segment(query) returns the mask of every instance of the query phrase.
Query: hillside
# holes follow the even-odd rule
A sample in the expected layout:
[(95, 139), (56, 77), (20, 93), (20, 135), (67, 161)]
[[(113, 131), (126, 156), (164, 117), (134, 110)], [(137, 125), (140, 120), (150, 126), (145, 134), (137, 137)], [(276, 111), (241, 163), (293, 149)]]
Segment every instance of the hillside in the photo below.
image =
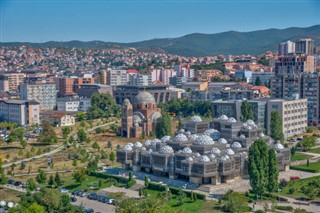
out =
[(248, 32), (241, 32), (233, 31), (211, 34), (207, 34), (195, 33), (176, 38), (171, 38), (155, 39), (130, 43), (118, 43), (99, 41), (82, 42), (80, 41), (56, 42), (52, 41), (43, 43), (36, 43), (16, 42), (0, 43), (1, 46), (15, 46), (24, 45), (36, 47), (42, 47), (91, 48), (108, 48), (113, 47), (117, 48), (126, 47), (132, 47), (146, 51), (155, 51), (187, 56), (200, 56), (217, 55), (221, 54), (225, 55), (232, 54), (260, 54), (268, 50), (275, 51), (279, 42), (305, 37), (310, 37), (315, 39), (316, 46), (320, 44), (320, 25), (310, 26), (312, 27), (301, 28), (295, 27), (284, 29), (270, 29)]

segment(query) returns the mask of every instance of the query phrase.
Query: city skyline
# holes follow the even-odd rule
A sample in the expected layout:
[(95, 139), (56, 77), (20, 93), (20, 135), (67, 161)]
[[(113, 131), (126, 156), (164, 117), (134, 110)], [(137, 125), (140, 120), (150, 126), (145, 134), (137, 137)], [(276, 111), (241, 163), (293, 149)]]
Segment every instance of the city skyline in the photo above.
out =
[[(308, 27), (320, 23), (320, 2), (315, 0), (305, 1), (290, 1), (286, 0), (278, 1), (269, 0), (261, 2), (249, 1), (221, 1), (217, 0), (207, 1), (156, 1), (90, 1), (58, 1), (54, 0), (22, 1), (14, 1), (1, 0), (1, 42), (8, 42), (20, 41), (27, 42), (66, 41), (75, 40), (88, 41), (97, 40), (115, 42), (130, 42), (146, 40), (157, 38), (171, 38), (183, 36), (192, 33), (202, 33), (211, 34), (233, 30), (241, 32), (246, 32), (273, 28), (282, 29), (293, 27)], [(292, 11), (309, 11), (298, 18)]]

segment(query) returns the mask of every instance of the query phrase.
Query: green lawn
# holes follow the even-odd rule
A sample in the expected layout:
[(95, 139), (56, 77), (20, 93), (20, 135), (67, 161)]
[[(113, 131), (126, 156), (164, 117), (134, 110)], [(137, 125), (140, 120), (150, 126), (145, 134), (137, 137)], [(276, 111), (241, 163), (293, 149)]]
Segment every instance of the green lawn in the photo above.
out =
[[(199, 199), (194, 202), (193, 203), (189, 197), (188, 197), (184, 199), (184, 203), (182, 206), (178, 206), (178, 196), (176, 195), (172, 195), (172, 198), (170, 202), (170, 207), (175, 211), (186, 213), (199, 213), (214, 212), (221, 213), (221, 211), (217, 210), (214, 209), (214, 206), (218, 203), (214, 201), (200, 200)], [(148, 194), (151, 194), (156, 196), (160, 193), (161, 195), (161, 192), (154, 190), (152, 190), (148, 189)]]
[(308, 150), (307, 152), (315, 153), (320, 154), (320, 147), (318, 148), (316, 148)]
[(69, 191), (80, 190), (98, 190), (99, 188), (99, 180), (102, 180), (102, 184), (101, 188), (104, 188), (109, 187), (112, 185), (121, 187), (125, 187), (127, 185), (118, 183), (117, 182), (115, 179), (111, 178), (104, 179), (102, 178), (98, 178), (94, 176), (87, 176), (87, 179), (80, 184), (75, 182), (72, 178), (72, 176), (67, 176), (63, 178), (64, 183), (63, 187), (69, 190)]
[(299, 165), (295, 166), (291, 166), (290, 169), (298, 170), (303, 171), (309, 172), (318, 173), (320, 172), (320, 162), (316, 162), (312, 163), (309, 163), (309, 166), (306, 164)]
[(311, 158), (312, 156), (304, 154), (297, 153), (292, 156), (291, 157), (291, 161), (296, 161), (305, 160)]
[[(296, 198), (305, 197), (305, 196), (301, 190), (302, 187), (307, 185), (309, 182), (314, 181), (320, 182), (320, 176), (315, 176), (317, 177), (314, 177), (303, 179), (291, 181), (289, 181), (287, 186), (283, 188), (280, 194), (284, 196)], [(294, 192), (293, 193), (289, 193), (290, 188), (293, 188), (294, 190)]]

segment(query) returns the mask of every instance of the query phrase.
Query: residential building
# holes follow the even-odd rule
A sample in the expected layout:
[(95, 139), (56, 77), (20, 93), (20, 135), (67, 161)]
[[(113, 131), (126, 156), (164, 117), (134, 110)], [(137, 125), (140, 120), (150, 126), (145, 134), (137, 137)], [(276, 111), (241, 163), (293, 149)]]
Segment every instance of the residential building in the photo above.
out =
[(111, 86), (110, 85), (98, 84), (83, 84), (79, 86), (79, 87), (76, 91), (79, 97), (81, 97), (90, 98), (94, 93), (105, 94), (110, 94), (112, 97), (113, 93), (113, 90)]
[(52, 125), (56, 126), (60, 126), (62, 127), (67, 126), (71, 126), (75, 125), (75, 116), (74, 116), (70, 113), (66, 112), (48, 111), (42, 111), (40, 115), (41, 117), (41, 122), (45, 120), (50, 122)]
[(127, 71), (125, 70), (109, 70), (107, 73), (107, 85), (114, 86), (122, 85), (126, 85), (127, 83)]
[(196, 81), (207, 81), (211, 82), (214, 77), (217, 77), (221, 79), (229, 80), (230, 78), (228, 76), (224, 76), (220, 70), (196, 70), (194, 74), (194, 78), (198, 80)]
[(43, 110), (51, 110), (55, 108), (56, 106), (56, 95), (57, 97), (56, 85), (53, 83), (46, 83), (40, 80), (36, 80), (38, 81), (29, 81), (26, 83), (21, 84), (19, 88), (21, 100), (34, 100), (40, 103), (40, 109)]
[(155, 82), (159, 81), (163, 83), (164, 84), (169, 85), (169, 79), (175, 76), (177, 72), (175, 70), (171, 69), (153, 69), (150, 74), (151, 78), (151, 82)]
[(267, 132), (270, 133), (271, 129), (270, 130), (271, 120), (271, 112), (274, 111), (278, 111), (282, 119), (283, 127), (283, 131), (285, 138), (286, 138), (299, 134), (303, 133), (308, 125), (308, 114), (307, 110), (308, 108), (307, 103), (307, 99), (295, 99), (291, 100), (279, 99), (272, 99), (274, 100), (269, 100), (267, 104)]
[(247, 83), (241, 82), (210, 82), (208, 86), (208, 91), (213, 92), (223, 90), (247, 90), (251, 88), (253, 86)]
[(154, 97), (157, 104), (164, 103), (170, 100), (171, 100), (171, 90), (170, 90), (168, 85), (155, 85), (143, 86), (139, 86), (121, 85), (123, 86), (118, 86), (114, 87), (114, 97), (117, 104), (122, 104), (125, 99), (128, 99), (132, 104), (134, 100), (134, 97), (138, 95), (139, 91), (145, 91), (152, 94)]
[[(19, 89), (19, 85), (23, 83), (26, 76), (27, 75), (23, 73), (13, 72), (5, 72), (7, 73), (2, 73), (0, 76), (4, 77), (0, 79), (0, 83), (3, 79), (4, 81), (8, 80), (8, 91), (18, 91)], [(2, 83), (5, 84), (7, 83)]]
[(252, 84), (255, 84), (257, 78), (259, 78), (261, 82), (261, 85), (265, 86), (270, 87), (272, 78), (276, 75), (275, 74), (274, 72), (253, 72), (252, 75), (251, 80)]
[(300, 54), (313, 55), (314, 53), (314, 40), (309, 38), (302, 38), (304, 39), (299, 39), (299, 40), (295, 42), (295, 53)]
[(203, 90), (194, 90), (196, 91), (191, 91), (191, 102), (206, 101), (208, 100), (208, 92), (207, 90), (201, 91)]
[(248, 101), (252, 108), (253, 113), (254, 117), (254, 121), (260, 128), (264, 129), (268, 128), (266, 126), (266, 120), (267, 100), (259, 99), (255, 100), (250, 100)]
[(35, 101), (17, 100), (0, 100), (0, 120), (2, 121), (13, 122), (23, 126), (24, 125), (40, 124), (40, 118), (39, 114), (40, 112), (40, 108), (39, 103)]
[(137, 74), (133, 74), (129, 76), (129, 85), (138, 86), (146, 86), (151, 85), (151, 76), (149, 75)]
[(77, 76), (58, 78), (56, 81), (57, 87), (59, 91), (59, 95), (62, 96), (67, 96), (74, 95), (77, 93), (77, 89), (81, 87), (82, 84), (94, 84), (94, 77), (93, 79), (92, 75), (86, 74), (82, 76), (84, 77), (75, 77)]
[(240, 80), (245, 82), (248, 83), (252, 82), (252, 71), (246, 70), (237, 70), (235, 73), (234, 79), (236, 80)]
[(91, 106), (91, 98), (88, 98), (80, 97), (79, 102), (79, 111), (83, 112), (87, 112), (88, 110)]
[(228, 117), (232, 117), (236, 119), (236, 120), (240, 120), (241, 116), (241, 106), (242, 102), (241, 100), (231, 101), (224, 101), (220, 100), (222, 101), (213, 101), (212, 104), (212, 116), (213, 118), (217, 118), (223, 115), (225, 115)]
[(99, 84), (103, 84), (106, 85), (107, 83), (107, 71), (105, 70), (103, 70), (98, 73), (98, 78)]
[(294, 53), (295, 51), (295, 42), (293, 42), (289, 40), (288, 41), (280, 43), (278, 46), (278, 52), (279, 56), (288, 55), (286, 54)]
[(208, 89), (208, 82), (184, 82), (182, 85), (182, 89), (188, 90), (188, 89), (192, 91), (200, 90), (203, 91)]
[(208, 95), (208, 99), (209, 101), (224, 100), (224, 101), (231, 100), (241, 100), (245, 99), (249, 100), (254, 98), (254, 95), (253, 90), (221, 90), (219, 91), (213, 92), (209, 92)]
[(1, 93), (5, 93), (5, 92), (9, 91), (9, 81), (8, 76), (4, 75), (0, 75), (0, 91)]

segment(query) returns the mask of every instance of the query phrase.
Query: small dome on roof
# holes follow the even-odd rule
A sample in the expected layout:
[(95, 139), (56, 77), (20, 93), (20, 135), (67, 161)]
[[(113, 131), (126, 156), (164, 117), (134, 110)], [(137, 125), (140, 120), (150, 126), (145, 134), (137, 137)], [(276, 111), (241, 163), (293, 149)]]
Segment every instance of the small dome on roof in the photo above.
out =
[(265, 136), (265, 134), (261, 132), (259, 135), (259, 137), (264, 138)]
[(228, 120), (228, 117), (226, 115), (222, 115), (217, 119), (222, 120)]
[(252, 125), (250, 126), (255, 125), (255, 122), (253, 120), (249, 119), (246, 121), (247, 125)]
[(171, 136), (166, 135), (168, 136), (163, 136), (161, 139), (162, 142), (167, 142), (167, 141), (171, 140)]
[(220, 149), (219, 149), (215, 147), (213, 147), (210, 153), (215, 154), (220, 154), (221, 153)]
[(191, 117), (189, 121), (192, 122), (202, 122), (202, 118), (200, 116), (196, 115), (195, 115)]
[(214, 142), (212, 138), (210, 136), (206, 135), (200, 135), (194, 142), (195, 145), (210, 145), (214, 144)]
[(221, 138), (217, 141), (221, 144), (227, 144), (228, 143), (226, 139), (225, 138)]
[(229, 159), (225, 156), (223, 156), (219, 159), (223, 161), (225, 161)]
[(245, 139), (246, 138), (245, 135), (241, 134), (240, 137), (241, 139)]
[(208, 156), (204, 155), (202, 155), (199, 160), (202, 162), (209, 162), (210, 160), (210, 158)]
[(126, 145), (123, 147), (124, 151), (132, 151), (132, 146), (131, 146), (127, 144), (128, 145)]
[(174, 139), (174, 141), (181, 142), (188, 141), (188, 139), (186, 135), (179, 133), (181, 134), (176, 135)]
[(190, 131), (186, 131), (185, 134), (186, 136), (190, 136), (191, 134), (191, 132)]
[(155, 104), (156, 102), (154, 97), (151, 93), (144, 91), (139, 91), (138, 95), (134, 97), (134, 104)]
[(200, 153), (195, 153), (197, 154), (194, 156), (199, 157), (201, 156)]
[(185, 131), (184, 129), (181, 129), (177, 132), (182, 133), (186, 132)]
[(191, 162), (193, 161), (193, 158), (191, 157), (189, 157), (185, 159), (188, 161)]
[(151, 140), (146, 140), (145, 142), (145, 146), (150, 146), (152, 142)]
[(127, 142), (127, 145), (133, 147), (134, 146), (133, 143), (129, 142), (128, 144)]
[(277, 142), (274, 146), (275, 149), (278, 150), (284, 149), (284, 146), (279, 142)]
[(164, 146), (160, 149), (160, 153), (165, 154), (169, 154), (174, 153), (174, 149), (173, 151), (172, 147), (168, 146)]
[(236, 123), (237, 122), (235, 118), (231, 117), (230, 118), (229, 117), (227, 121), (230, 123)]
[(193, 134), (189, 136), (188, 140), (192, 140), (192, 141), (196, 140), (199, 136), (197, 134)]
[(141, 150), (145, 151), (146, 149), (146, 147), (142, 147)]
[(242, 146), (239, 142), (235, 142), (230, 146), (233, 148), (242, 148)]
[(212, 160), (214, 160), (216, 158), (214, 154), (209, 154), (209, 158)]
[(202, 134), (210, 136), (213, 140), (218, 140), (220, 137), (220, 132), (214, 129), (208, 129)]
[(189, 147), (185, 147), (182, 151), (182, 153), (188, 154), (192, 153), (192, 151)]
[(227, 155), (234, 155), (236, 153), (231, 149), (226, 149), (226, 151), (225, 151)]
[(142, 143), (140, 142), (136, 142), (134, 145), (135, 147), (140, 148), (142, 147)]

